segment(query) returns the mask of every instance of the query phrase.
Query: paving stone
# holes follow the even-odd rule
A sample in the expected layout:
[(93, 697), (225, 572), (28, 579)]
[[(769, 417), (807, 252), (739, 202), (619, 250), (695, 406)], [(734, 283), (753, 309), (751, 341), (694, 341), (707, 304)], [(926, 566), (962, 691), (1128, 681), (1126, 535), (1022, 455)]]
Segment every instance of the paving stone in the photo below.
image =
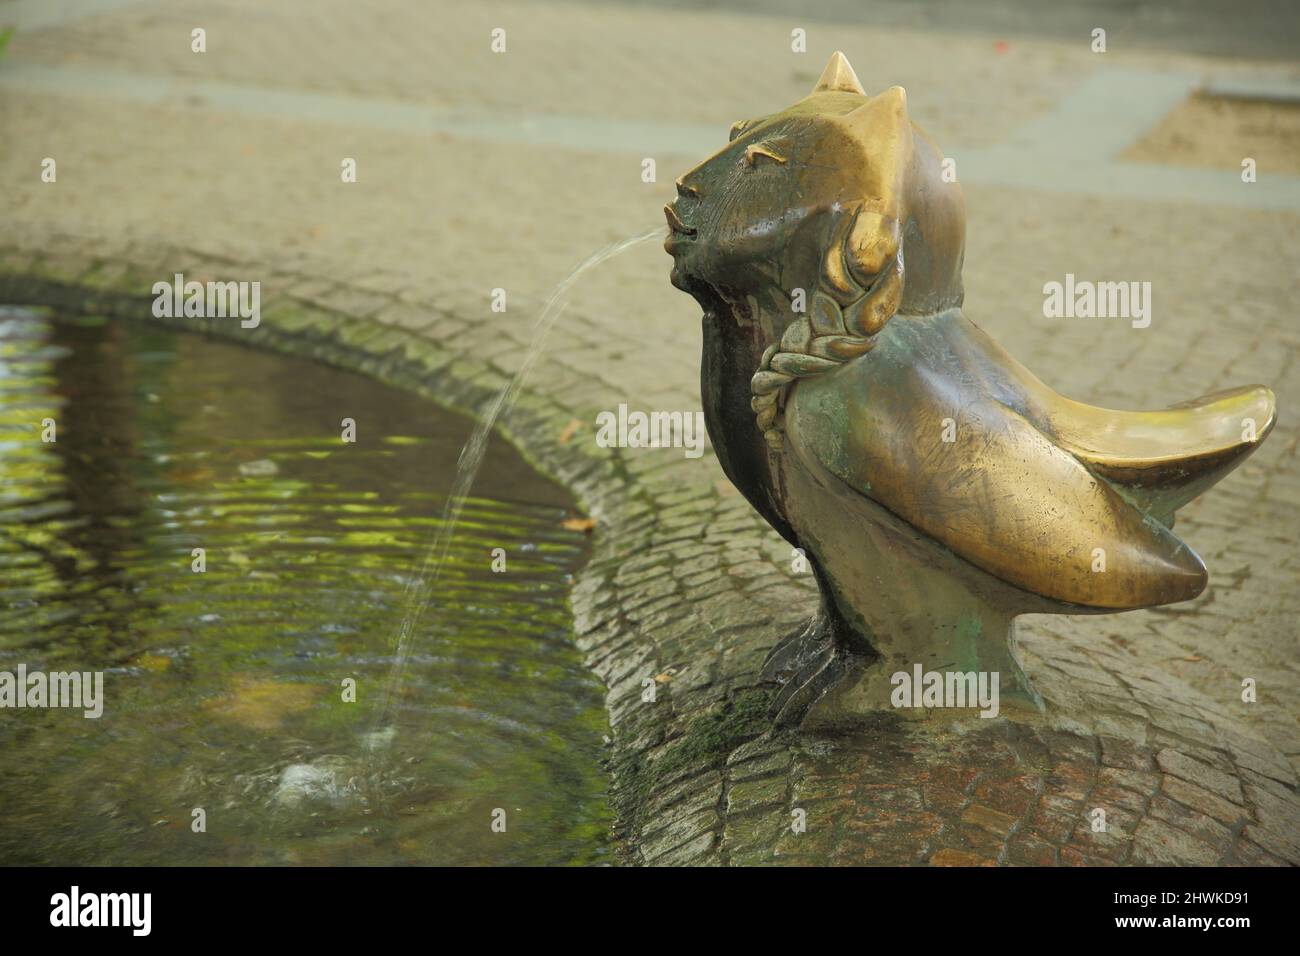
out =
[(1017, 822), (1017, 818), (985, 806), (974, 804), (964, 810), (961, 817), (962, 821), (969, 823), (995, 834), (1006, 836)]
[(732, 815), (742, 814), (771, 807), (785, 807), (789, 785), (783, 776), (732, 784), (727, 793), (727, 812)]
[(1234, 826), (1249, 819), (1249, 813), (1241, 806), (1230, 802), (1200, 787), (1173, 776), (1166, 776), (1162, 782), (1162, 791), (1169, 798), (1187, 807), (1200, 812), (1228, 826)]
[(1207, 845), (1192, 835), (1154, 818), (1148, 818), (1141, 821), (1134, 832), (1132, 861), (1139, 864), (1156, 865), (1189, 865), (1211, 866), (1219, 862), (1221, 854), (1217, 848)]
[(1240, 782), (1235, 777), (1176, 750), (1164, 749), (1156, 753), (1156, 761), (1162, 771), (1201, 787), (1230, 801), (1239, 803), (1243, 802)]
[(729, 764), (728, 776), (735, 784), (745, 781), (776, 774), (781, 775), (783, 779), (792, 759), (787, 750), (761, 756), (733, 765)]
[(1005, 861), (1008, 865), (1031, 866), (1052, 866), (1057, 864), (1057, 847), (1052, 844), (1029, 832), (1013, 834), (1008, 842)]

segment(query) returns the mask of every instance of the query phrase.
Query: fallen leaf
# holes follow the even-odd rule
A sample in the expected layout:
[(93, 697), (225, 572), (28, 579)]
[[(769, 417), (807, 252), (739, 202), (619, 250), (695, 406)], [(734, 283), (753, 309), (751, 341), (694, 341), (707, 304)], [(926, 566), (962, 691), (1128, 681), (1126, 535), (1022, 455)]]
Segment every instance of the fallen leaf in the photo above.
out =
[(564, 428), (561, 433), (558, 440), (561, 445), (567, 444), (579, 430), (583, 429), (584, 421), (573, 417)]

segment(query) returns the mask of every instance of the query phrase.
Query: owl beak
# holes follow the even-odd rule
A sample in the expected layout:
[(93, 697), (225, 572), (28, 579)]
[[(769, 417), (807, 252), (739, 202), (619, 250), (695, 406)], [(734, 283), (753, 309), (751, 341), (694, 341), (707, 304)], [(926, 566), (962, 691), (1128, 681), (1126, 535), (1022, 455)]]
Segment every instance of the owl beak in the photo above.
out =
[(698, 231), (695, 227), (688, 226), (681, 221), (676, 212), (672, 204), (664, 205), (664, 211), (667, 222), (671, 230), (675, 233), (687, 236), (695, 236)]

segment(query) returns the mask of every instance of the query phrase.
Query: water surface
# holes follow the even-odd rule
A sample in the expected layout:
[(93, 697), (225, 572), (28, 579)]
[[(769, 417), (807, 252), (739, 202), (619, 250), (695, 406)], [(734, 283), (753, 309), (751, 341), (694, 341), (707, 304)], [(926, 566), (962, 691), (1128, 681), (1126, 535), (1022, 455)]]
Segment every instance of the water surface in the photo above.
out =
[[(438, 522), (471, 421), (356, 375), (150, 324), (98, 319), (61, 320), (0, 309), (0, 670), (104, 671), (105, 715), (96, 721), (69, 710), (0, 710), (0, 862), (12, 864), (585, 864), (608, 859), (605, 777), (598, 764), (606, 724), (600, 687), (571, 646), (566, 588), (587, 553), (583, 534), (563, 528), (573, 501), (499, 440), (493, 440), (405, 664), (393, 707), (380, 712), (405, 596)], [(343, 418), (356, 420), (356, 443), (342, 441)], [(40, 440), (45, 418), (55, 419), (57, 442)], [(206, 572), (194, 572), (194, 548), (205, 549)], [(505, 573), (492, 571), (494, 549), (504, 550)], [(347, 678), (356, 680), (356, 703), (343, 700)], [(206, 814), (206, 832), (193, 832), (196, 807)], [(497, 810), (504, 811), (505, 833), (491, 828)]]

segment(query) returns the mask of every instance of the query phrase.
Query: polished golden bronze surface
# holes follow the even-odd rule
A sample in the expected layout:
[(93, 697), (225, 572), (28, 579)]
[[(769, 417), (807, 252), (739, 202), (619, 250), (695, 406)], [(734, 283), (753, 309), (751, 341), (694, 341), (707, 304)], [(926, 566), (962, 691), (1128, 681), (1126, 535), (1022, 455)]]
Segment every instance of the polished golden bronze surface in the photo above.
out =
[(877, 706), (881, 676), (916, 664), (1000, 671), (1003, 687), (1036, 700), (1015, 659), (1012, 617), (1024, 612), (1073, 613), (1115, 611), (1189, 600), (1207, 586), (1205, 564), (1173, 531), (1174, 511), (1230, 472), (1271, 431), (1275, 397), (1263, 386), (1242, 387), (1155, 412), (1113, 411), (1065, 399), (1036, 378), (964, 316), (961, 276), (965, 229), (964, 196), (937, 146), (908, 119), (906, 93), (898, 86), (868, 97), (844, 56), (836, 53), (809, 97), (780, 112), (733, 125), (730, 143), (677, 181), (678, 198), (666, 208), (674, 282), (704, 306), (703, 401), (711, 441), (730, 480), (791, 544), (806, 551), (822, 592), (822, 607), (812, 624), (776, 647), (767, 674), (783, 684), (776, 711), (783, 721), (799, 720), (825, 697), (848, 707)]

